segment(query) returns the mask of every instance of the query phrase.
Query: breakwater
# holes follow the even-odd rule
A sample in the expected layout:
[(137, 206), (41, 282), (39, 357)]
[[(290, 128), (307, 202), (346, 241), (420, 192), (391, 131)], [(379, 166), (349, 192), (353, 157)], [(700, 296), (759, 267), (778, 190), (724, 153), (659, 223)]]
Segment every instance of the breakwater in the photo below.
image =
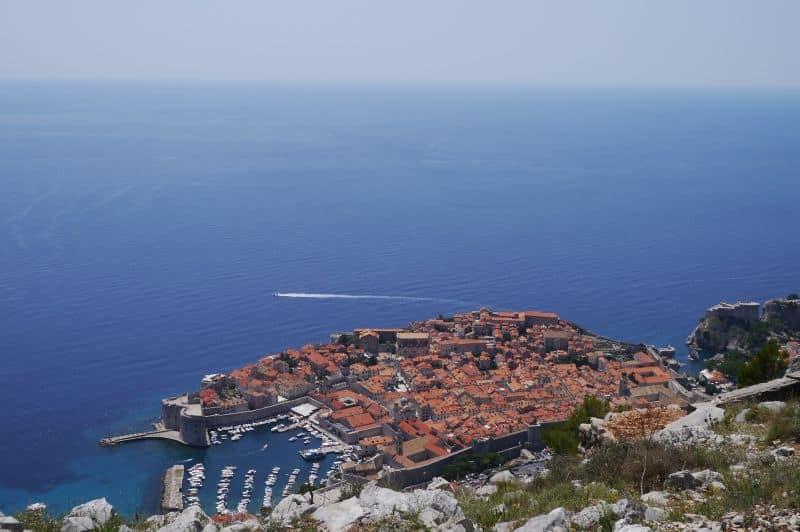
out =
[(162, 482), (162, 489), (160, 503), (161, 510), (164, 512), (181, 511), (183, 507), (182, 488), (185, 469), (184, 465), (175, 465), (166, 469), (163, 475)]

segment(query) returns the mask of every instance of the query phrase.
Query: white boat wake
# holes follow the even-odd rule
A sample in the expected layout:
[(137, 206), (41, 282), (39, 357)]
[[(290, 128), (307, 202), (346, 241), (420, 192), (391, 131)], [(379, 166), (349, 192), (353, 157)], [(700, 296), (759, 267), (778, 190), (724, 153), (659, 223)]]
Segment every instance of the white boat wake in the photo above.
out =
[(286, 298), (313, 299), (361, 299), (411, 301), (429, 301), (450, 302), (455, 300), (420, 297), (389, 295), (352, 294), (315, 293), (274, 292), (272, 296)]

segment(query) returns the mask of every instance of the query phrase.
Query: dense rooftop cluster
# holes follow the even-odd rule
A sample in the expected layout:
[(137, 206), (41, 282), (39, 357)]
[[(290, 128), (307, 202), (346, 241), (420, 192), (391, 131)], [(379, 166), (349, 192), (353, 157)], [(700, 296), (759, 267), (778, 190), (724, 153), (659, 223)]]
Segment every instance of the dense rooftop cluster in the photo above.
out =
[(626, 403), (635, 407), (677, 402), (669, 386), (672, 375), (647, 352), (626, 349), (589, 333), (549, 312), (494, 312), (485, 309), (414, 323), (403, 329), (360, 329), (332, 336), (330, 344), (308, 345), (264, 358), (227, 375), (207, 376), (199, 393), (205, 414), (260, 408), (279, 401), (308, 395), (329, 406), (325, 426), (346, 440), (382, 453), (393, 465), (406, 467), (470, 445), (477, 439), (501, 437), (535, 423), (565, 420), (585, 396), (600, 396), (615, 405)]

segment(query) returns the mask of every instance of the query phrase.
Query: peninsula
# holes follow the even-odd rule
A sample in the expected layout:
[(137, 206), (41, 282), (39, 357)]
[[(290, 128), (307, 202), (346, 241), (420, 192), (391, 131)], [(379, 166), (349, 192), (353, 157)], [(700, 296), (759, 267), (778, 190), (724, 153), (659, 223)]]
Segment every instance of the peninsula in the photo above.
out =
[(305, 346), (266, 356), (256, 362), (226, 374), (207, 374), (198, 390), (164, 400), (158, 431), (104, 440), (106, 444), (147, 437), (167, 438), (192, 446), (209, 446), (213, 432), (221, 427), (263, 421), (310, 403), (316, 426), (344, 444), (358, 448), (360, 458), (351, 470), (366, 478), (380, 478), (389, 473), (398, 484), (411, 485), (428, 480), (462, 452), (497, 453), (507, 458), (518, 454), (522, 448), (541, 449), (540, 429), (567, 419), (586, 397), (597, 397), (618, 408), (676, 405), (683, 408), (700, 399), (655, 347), (616, 341), (590, 332), (552, 313), (535, 311), (499, 312), (483, 309), (414, 323), (404, 328), (363, 328), (332, 334), (327, 344)]

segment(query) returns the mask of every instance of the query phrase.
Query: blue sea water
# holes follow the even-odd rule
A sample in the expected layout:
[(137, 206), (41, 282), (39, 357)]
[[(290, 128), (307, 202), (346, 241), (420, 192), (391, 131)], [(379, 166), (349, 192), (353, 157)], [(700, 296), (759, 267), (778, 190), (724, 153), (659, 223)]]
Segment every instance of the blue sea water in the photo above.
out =
[[(728, 91), (280, 86), (244, 85), (7, 84), (0, 87), (0, 508), (9, 513), (37, 500), (59, 510), (100, 495), (126, 513), (155, 511), (161, 469), (184, 459), (251, 464), (264, 476), (272, 465), (294, 466), (295, 450), (277, 441), (261, 452), (258, 436), (208, 450), (195, 450), (153, 441), (106, 449), (95, 441), (108, 433), (146, 428), (159, 413), (159, 399), (197, 386), (203, 373), (229, 370), (269, 352), (327, 338), (331, 331), (363, 326), (401, 326), (416, 319), (476, 308), (553, 310), (600, 333), (628, 340), (680, 346), (705, 307), (724, 299), (767, 299), (798, 289), (800, 207), (800, 94), (774, 91)], [(273, 292), (401, 296), (409, 299), (275, 298)]]

